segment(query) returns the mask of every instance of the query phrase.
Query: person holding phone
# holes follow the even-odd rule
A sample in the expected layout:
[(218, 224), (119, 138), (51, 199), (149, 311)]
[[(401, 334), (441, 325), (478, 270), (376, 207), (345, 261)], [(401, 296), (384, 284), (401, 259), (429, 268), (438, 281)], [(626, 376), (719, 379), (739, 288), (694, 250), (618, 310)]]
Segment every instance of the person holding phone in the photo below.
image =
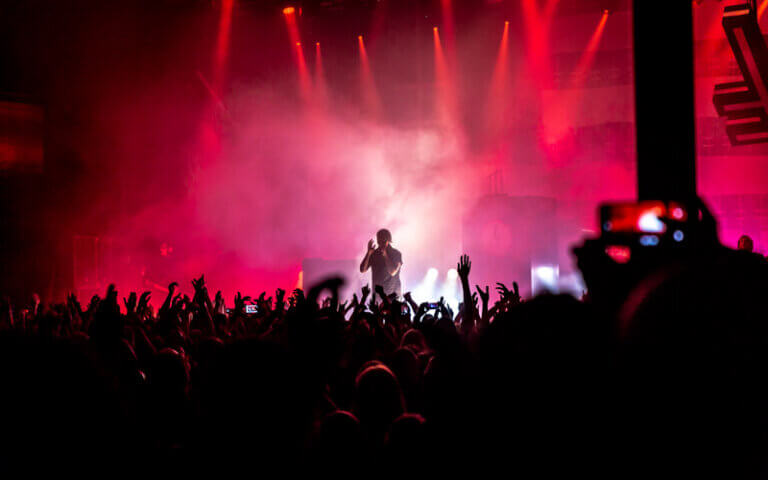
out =
[(367, 252), (360, 265), (360, 272), (364, 273), (370, 268), (372, 272), (372, 282), (374, 289), (378, 285), (382, 287), (386, 295), (390, 295), (394, 292), (399, 298), (401, 295), (401, 283), (399, 275), (402, 265), (403, 265), (401, 252), (391, 246), (392, 236), (390, 232), (386, 229), (381, 229), (376, 233), (377, 246), (372, 239), (368, 241)]

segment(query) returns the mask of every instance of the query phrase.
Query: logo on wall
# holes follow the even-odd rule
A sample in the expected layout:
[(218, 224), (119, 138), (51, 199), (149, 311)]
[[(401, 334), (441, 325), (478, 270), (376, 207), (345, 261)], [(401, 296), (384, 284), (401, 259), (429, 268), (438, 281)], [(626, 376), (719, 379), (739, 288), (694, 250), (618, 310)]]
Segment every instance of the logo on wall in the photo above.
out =
[(722, 24), (743, 77), (742, 81), (725, 83), (716, 85), (713, 100), (718, 114), (725, 118), (727, 135), (732, 146), (760, 143), (768, 143), (768, 47), (759, 26), (754, 2), (725, 7)]

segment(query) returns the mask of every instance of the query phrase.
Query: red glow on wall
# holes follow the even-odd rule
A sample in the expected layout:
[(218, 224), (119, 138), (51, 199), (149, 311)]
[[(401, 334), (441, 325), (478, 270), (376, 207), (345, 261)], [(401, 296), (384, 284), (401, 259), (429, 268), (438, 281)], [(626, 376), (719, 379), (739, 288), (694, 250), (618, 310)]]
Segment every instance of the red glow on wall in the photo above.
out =
[(550, 7), (542, 15), (539, 11), (536, 0), (523, 0), (522, 5), (526, 37), (527, 51), (526, 55), (529, 67), (536, 83), (541, 86), (541, 89), (551, 88), (552, 84), (552, 69), (550, 64), (549, 39), (548, 39), (551, 20), (551, 13), (554, 9), (553, 2), (550, 2)]
[(583, 88), (588, 74), (592, 66), (602, 38), (609, 15), (610, 14), (604, 11), (584, 50), (566, 88), (558, 97), (558, 102), (546, 106), (544, 113), (544, 141), (549, 145), (553, 145), (559, 142), (566, 136), (577, 113), (580, 101), (580, 92)]
[(595, 56), (607, 22), (609, 15), (606, 10), (603, 14), (585, 49), (573, 74), (573, 88), (581, 88), (585, 80), (585, 76), (588, 72), (594, 61)]

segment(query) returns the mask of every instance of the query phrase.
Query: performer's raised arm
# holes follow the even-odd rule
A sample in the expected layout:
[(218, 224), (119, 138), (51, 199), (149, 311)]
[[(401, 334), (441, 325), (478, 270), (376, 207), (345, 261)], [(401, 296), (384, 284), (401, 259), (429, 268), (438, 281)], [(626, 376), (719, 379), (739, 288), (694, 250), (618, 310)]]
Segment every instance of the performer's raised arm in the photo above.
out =
[(370, 262), (372, 254), (374, 253), (376, 249), (372, 239), (368, 241), (367, 252), (365, 256), (360, 265), (360, 272), (365, 273), (370, 267)]

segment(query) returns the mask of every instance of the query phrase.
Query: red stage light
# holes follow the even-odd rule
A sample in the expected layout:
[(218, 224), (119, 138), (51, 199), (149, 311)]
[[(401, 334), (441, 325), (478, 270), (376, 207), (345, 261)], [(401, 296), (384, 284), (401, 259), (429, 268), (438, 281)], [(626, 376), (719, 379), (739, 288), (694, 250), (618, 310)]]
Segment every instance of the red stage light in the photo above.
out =
[(438, 31), (438, 27), (434, 26), (436, 27), (433, 27), (433, 31), (436, 32)]
[(285, 7), (282, 11), (284, 15), (290, 15), (295, 13), (295, 8), (291, 6), (287, 7)]
[(300, 42), (296, 42), (296, 46), (301, 46), (301, 43)]

